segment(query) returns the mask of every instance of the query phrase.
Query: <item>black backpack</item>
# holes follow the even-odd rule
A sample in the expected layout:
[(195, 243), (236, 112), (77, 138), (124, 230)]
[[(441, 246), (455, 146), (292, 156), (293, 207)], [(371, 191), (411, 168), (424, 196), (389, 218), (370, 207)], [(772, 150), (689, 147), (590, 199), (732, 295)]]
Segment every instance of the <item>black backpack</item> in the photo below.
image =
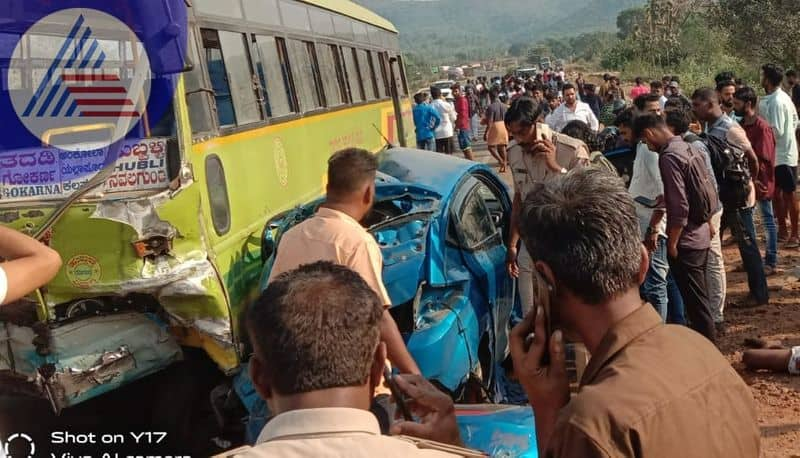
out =
[(731, 144), (725, 139), (717, 136), (704, 133), (700, 138), (705, 145), (709, 152), (712, 166), (719, 189), (719, 198), (725, 208), (738, 209), (746, 206), (748, 197), (750, 193), (751, 176), (745, 152), (740, 148)]
[(684, 178), (689, 206), (689, 211), (688, 220), (698, 226), (709, 222), (715, 211), (719, 200), (714, 180), (709, 174), (703, 153), (694, 149), (690, 144), (689, 146), (689, 159)]

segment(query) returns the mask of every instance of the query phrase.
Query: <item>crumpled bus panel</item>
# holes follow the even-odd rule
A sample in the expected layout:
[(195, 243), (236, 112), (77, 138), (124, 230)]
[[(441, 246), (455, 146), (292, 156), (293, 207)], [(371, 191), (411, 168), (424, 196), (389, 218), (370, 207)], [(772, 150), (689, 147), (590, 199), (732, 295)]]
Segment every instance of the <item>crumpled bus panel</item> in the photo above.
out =
[(125, 384), (161, 370), (182, 358), (181, 348), (169, 332), (166, 325), (150, 314), (124, 313), (116, 315), (94, 317), (62, 325), (51, 330), (49, 352), (46, 356), (39, 355), (31, 342), (34, 335), (32, 329), (8, 324), (0, 334), (0, 373), (5, 373), (8, 377), (30, 384), (33, 389), (49, 399), (56, 411), (113, 390)]

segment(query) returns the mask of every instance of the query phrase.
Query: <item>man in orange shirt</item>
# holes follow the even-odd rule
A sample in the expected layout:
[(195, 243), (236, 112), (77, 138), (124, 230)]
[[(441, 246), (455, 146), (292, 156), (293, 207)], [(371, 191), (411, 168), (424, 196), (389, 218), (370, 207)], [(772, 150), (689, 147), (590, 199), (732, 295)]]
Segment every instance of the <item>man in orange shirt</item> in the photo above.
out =
[(328, 261), (345, 266), (358, 273), (377, 294), (385, 306), (380, 326), (381, 340), (386, 344), (389, 361), (402, 373), (420, 374), (419, 369), (407, 349), (397, 326), (388, 310), (391, 301), (382, 281), (382, 255), (376, 240), (359, 223), (370, 211), (374, 203), (376, 174), (378, 163), (375, 156), (364, 150), (352, 148), (336, 152), (328, 161), (328, 174), (327, 197), (314, 216), (292, 228), (283, 235), (270, 276), (270, 282), (282, 273), (294, 270), (300, 266), (321, 261)]

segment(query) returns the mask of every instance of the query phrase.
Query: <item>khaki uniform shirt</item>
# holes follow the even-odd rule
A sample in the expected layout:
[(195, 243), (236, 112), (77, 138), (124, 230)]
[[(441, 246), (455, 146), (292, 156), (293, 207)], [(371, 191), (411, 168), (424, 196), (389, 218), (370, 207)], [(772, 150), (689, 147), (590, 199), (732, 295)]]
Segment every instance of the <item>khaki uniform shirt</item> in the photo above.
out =
[(645, 305), (611, 328), (603, 339), (583, 375), (579, 392), (561, 412), (545, 457), (609, 457), (754, 458), (759, 456), (760, 434), (754, 400), (748, 387), (711, 342), (688, 328), (662, 324), (660, 317), (651, 306)]
[(286, 232), (282, 238), (270, 276), (270, 282), (280, 274), (296, 269), (302, 265), (322, 261), (328, 261), (345, 266), (358, 273), (375, 292), (386, 306), (392, 305), (382, 280), (383, 257), (379, 247), (373, 236), (355, 220), (344, 213), (329, 208), (321, 207), (315, 215)]
[[(534, 185), (557, 173), (549, 170), (542, 155), (533, 155), (525, 152), (524, 148), (512, 140), (508, 150), (508, 158), (512, 173), (515, 187), (515, 191), (519, 192), (523, 201)], [(583, 162), (588, 162), (589, 156), (588, 147), (581, 141), (562, 134), (554, 133), (546, 124), (537, 124), (537, 133), (543, 134), (553, 142), (556, 148), (556, 160), (563, 168), (570, 170)]]
[(278, 415), (267, 424), (260, 435), (255, 446), (251, 448), (247, 447), (229, 452), (219, 456), (234, 457), (327, 458), (341, 457), (354, 458), (392, 458), (411, 457), (434, 458), (449, 458), (461, 456), (481, 456), (468, 450), (428, 441), (422, 441), (404, 437), (381, 436), (377, 421), (372, 413), (363, 410), (348, 408), (321, 408), (291, 411)]

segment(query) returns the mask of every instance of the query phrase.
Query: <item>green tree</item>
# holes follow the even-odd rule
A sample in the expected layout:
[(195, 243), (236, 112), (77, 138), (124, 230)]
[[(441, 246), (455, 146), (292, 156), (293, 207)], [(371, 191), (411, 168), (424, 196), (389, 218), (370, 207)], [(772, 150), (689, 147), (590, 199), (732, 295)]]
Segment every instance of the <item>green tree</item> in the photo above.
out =
[(753, 60), (764, 63), (771, 62), (794, 68), (800, 66), (800, 44), (798, 44), (798, 32), (800, 28), (800, 11), (797, 0), (719, 0), (712, 8), (711, 17), (715, 23), (728, 31), (734, 48)]
[(632, 35), (638, 25), (644, 20), (645, 14), (645, 7), (636, 7), (624, 10), (617, 16), (616, 24), (618, 29), (617, 36), (621, 41)]

